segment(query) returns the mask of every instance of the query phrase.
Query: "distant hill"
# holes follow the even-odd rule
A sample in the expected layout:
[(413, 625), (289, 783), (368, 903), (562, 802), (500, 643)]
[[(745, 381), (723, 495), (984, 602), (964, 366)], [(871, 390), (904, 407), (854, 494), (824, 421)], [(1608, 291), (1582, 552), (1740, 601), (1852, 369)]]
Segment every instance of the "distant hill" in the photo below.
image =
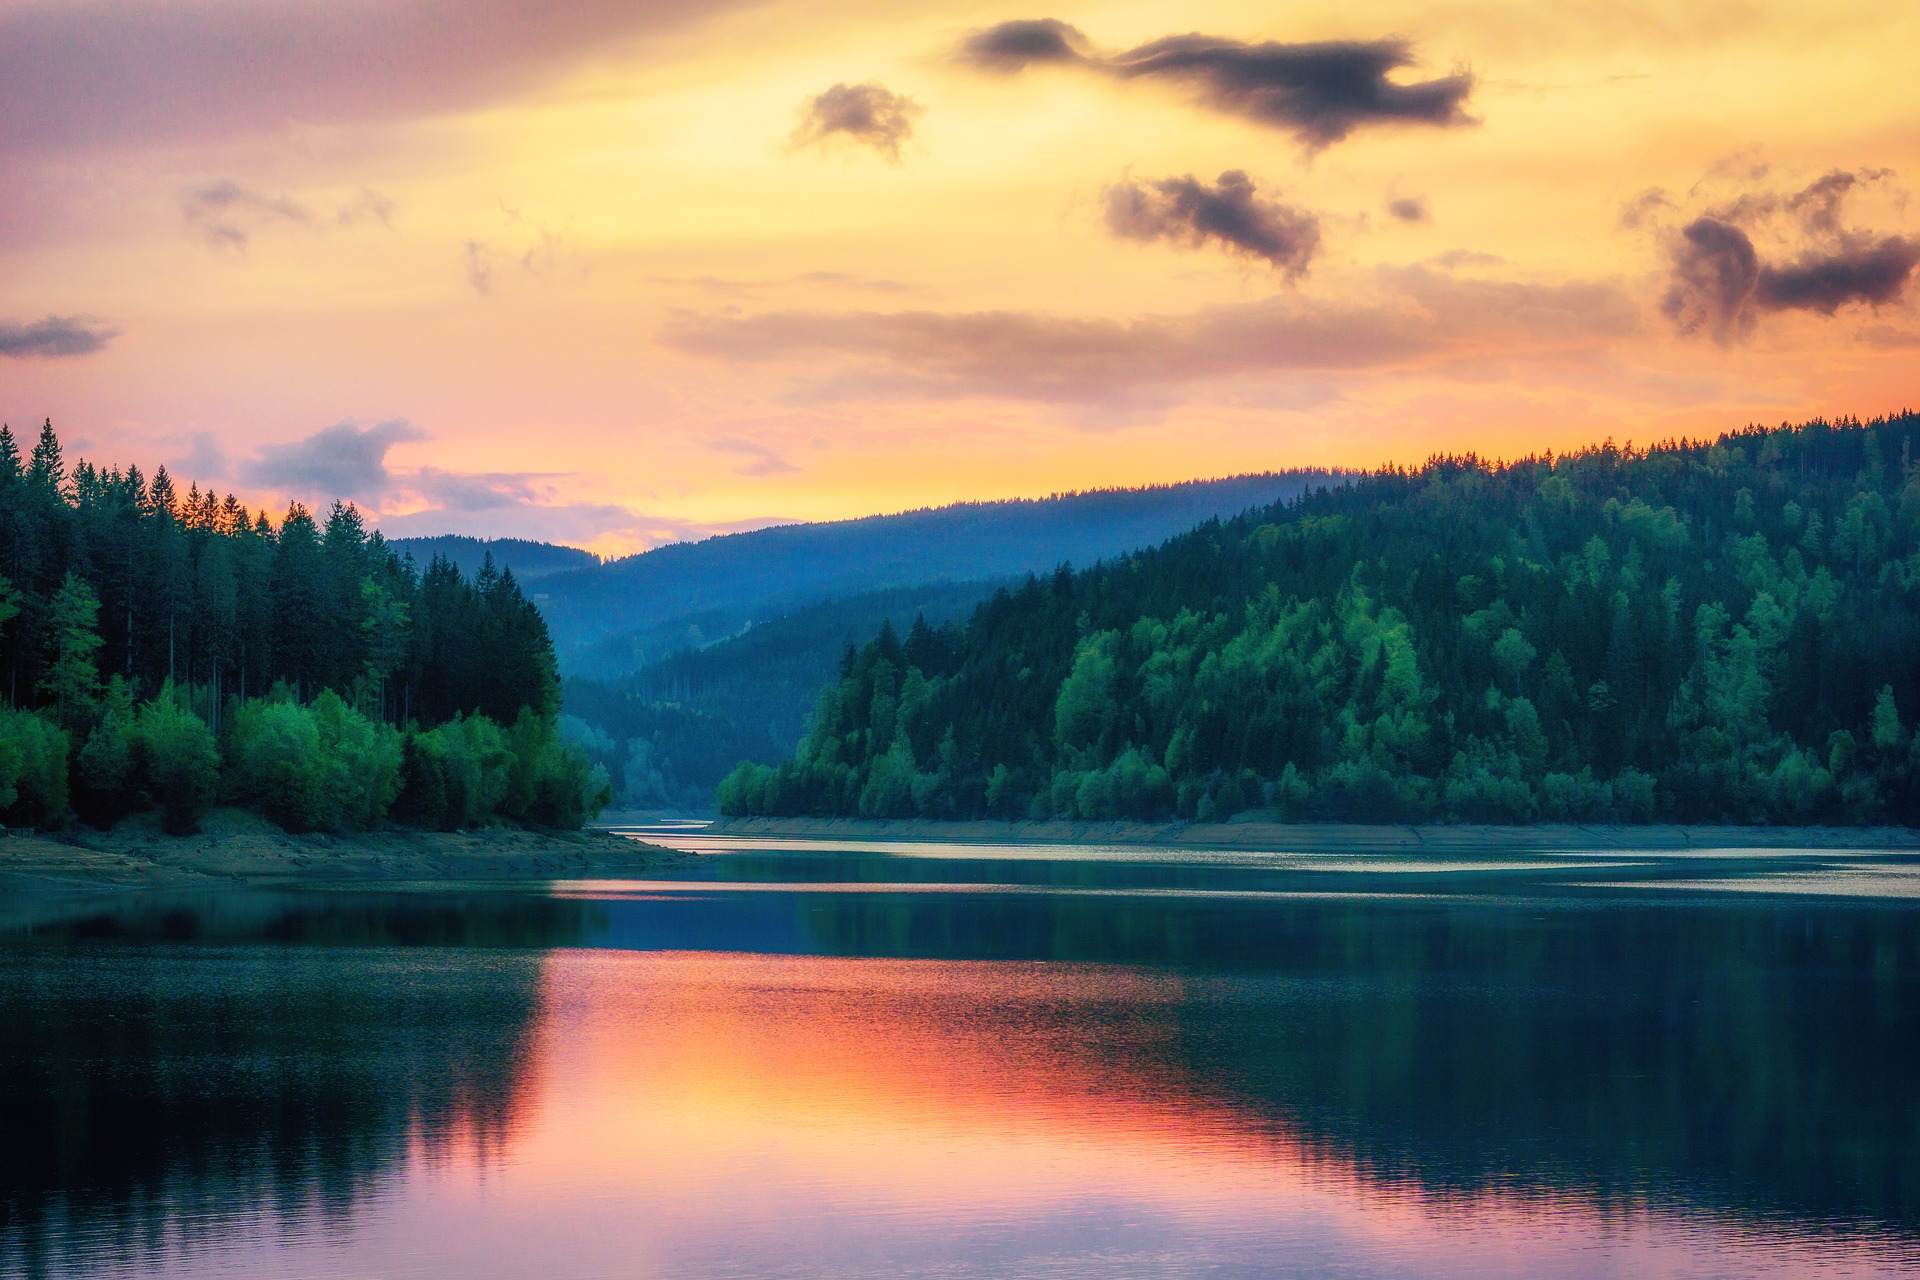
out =
[(888, 623), (904, 634), (918, 617), (935, 626), (963, 618), (1003, 584), (987, 581), (896, 588), (819, 602), (706, 647), (683, 649), (613, 681), (569, 677), (563, 691), (573, 736), (608, 769), (623, 805), (705, 809), (721, 779), (742, 759), (771, 764), (788, 756), (800, 739), (820, 690), (835, 679), (843, 653), (866, 643)]
[[(933, 582), (982, 581), (1050, 571), (1065, 561), (1080, 566), (1161, 542), (1202, 523), (1296, 497), (1304, 491), (1344, 481), (1338, 473), (1316, 470), (1258, 474), (1153, 487), (1068, 493), (1043, 499), (971, 503), (845, 521), (791, 525), (676, 545), (544, 578), (537, 594), (566, 670), (616, 674), (826, 599)], [(613, 637), (627, 637), (609, 650), (598, 646)]]
[(447, 558), (469, 577), (479, 569), (486, 554), (490, 552), (497, 567), (511, 569), (515, 577), (524, 583), (564, 571), (592, 569), (602, 563), (597, 555), (577, 548), (518, 538), (484, 539), (460, 535), (442, 535), (429, 537), (405, 537), (388, 540), (398, 555), (410, 555), (422, 569), (436, 556)]

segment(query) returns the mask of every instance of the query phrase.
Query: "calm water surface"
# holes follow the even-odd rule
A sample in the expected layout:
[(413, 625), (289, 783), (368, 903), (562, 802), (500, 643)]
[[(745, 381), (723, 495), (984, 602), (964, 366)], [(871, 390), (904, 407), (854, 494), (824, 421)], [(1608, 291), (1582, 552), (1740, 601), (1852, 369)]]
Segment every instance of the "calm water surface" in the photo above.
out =
[(723, 840), (672, 836), (709, 855), (682, 881), (92, 899), (0, 915), (0, 1275), (31, 1276), (515, 1277), (952, 1276), (1920, 1276), (1920, 869), (1905, 858), (1606, 855), (1427, 859)]

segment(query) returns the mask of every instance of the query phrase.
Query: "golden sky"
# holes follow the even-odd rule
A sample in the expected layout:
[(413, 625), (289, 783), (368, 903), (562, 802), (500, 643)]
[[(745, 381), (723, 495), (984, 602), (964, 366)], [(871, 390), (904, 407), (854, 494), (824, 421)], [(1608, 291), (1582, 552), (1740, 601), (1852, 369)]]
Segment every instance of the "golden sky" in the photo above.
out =
[(0, 0), (0, 412), (20, 434), (50, 415), (75, 455), (154, 466), (260, 503), (354, 497), (391, 532), (496, 531), (621, 551), (776, 518), (832, 518), (943, 502), (1311, 465), (1417, 462), (1439, 449), (1510, 453), (1903, 407), (1920, 400), (1919, 231), (1909, 193), (1920, 180), (1920, 7), (1882, 3), (1264, 4), (1001, 6), (594, 0), (181, 0)]

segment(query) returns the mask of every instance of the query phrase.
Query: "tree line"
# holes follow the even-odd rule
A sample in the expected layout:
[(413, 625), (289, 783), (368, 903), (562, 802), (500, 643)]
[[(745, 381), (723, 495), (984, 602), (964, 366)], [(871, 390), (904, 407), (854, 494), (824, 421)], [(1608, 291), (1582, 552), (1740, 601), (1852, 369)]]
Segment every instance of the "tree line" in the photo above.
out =
[(294, 502), (279, 522), (195, 484), (182, 496), (164, 466), (148, 479), (137, 466), (101, 470), (83, 459), (69, 469), (49, 421), (25, 458), (10, 428), (0, 425), (0, 670), (6, 709), (0, 716), (0, 815), (10, 822), (59, 823), (71, 807), (89, 821), (111, 822), (134, 808), (161, 807), (173, 829), (190, 829), (206, 806), (222, 798), (260, 809), (297, 828), (364, 828), (396, 814), (427, 825), (459, 825), (498, 817), (577, 826), (605, 795), (604, 779), (556, 734), (559, 688), (552, 644), (541, 616), (513, 579), (487, 561), (471, 579), (437, 556), (423, 572), (370, 531), (352, 504), (336, 502), (322, 521)]
[(1415, 470), (1391, 468), (1174, 539), (1154, 550), (998, 593), (964, 624), (881, 634), (846, 657), (793, 758), (774, 767), (742, 765), (719, 788), (718, 805), (729, 814), (1223, 819), (1252, 809), (1287, 819), (1920, 822), (1920, 739), (1909, 727), (1920, 693), (1920, 414), (1816, 422), (1643, 448), (1604, 446), (1501, 463), (1470, 455), (1437, 457)]

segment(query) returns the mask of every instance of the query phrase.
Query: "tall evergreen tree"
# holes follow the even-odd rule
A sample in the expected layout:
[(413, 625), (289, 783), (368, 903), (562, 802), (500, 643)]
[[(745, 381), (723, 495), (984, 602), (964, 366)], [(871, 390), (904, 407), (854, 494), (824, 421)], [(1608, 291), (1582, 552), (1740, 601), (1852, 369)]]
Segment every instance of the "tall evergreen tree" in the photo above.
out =
[(85, 581), (69, 572), (48, 606), (47, 668), (41, 682), (41, 692), (49, 699), (61, 724), (70, 728), (83, 723), (91, 711), (101, 683), (96, 654), (102, 643), (98, 633), (98, 599)]

